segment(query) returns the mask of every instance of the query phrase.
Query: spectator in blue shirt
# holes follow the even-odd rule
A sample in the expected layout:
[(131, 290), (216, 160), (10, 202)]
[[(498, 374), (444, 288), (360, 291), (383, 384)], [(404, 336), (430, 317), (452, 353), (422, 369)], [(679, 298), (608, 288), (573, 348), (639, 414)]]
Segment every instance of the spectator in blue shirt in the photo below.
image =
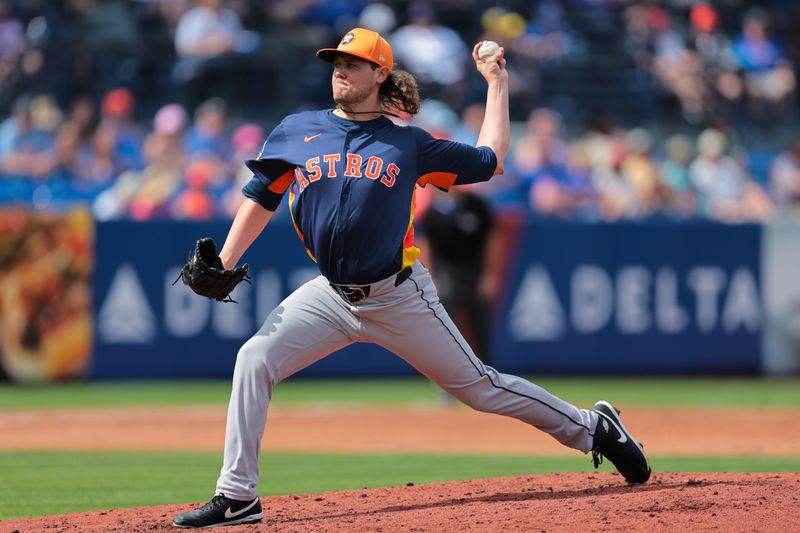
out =
[(750, 99), (750, 113), (755, 118), (781, 118), (789, 96), (795, 91), (796, 83), (794, 72), (781, 47), (773, 36), (768, 34), (766, 16), (759, 10), (750, 10), (743, 20), (743, 32), (735, 41), (733, 47), (734, 53), (740, 68), (745, 72), (745, 87)]

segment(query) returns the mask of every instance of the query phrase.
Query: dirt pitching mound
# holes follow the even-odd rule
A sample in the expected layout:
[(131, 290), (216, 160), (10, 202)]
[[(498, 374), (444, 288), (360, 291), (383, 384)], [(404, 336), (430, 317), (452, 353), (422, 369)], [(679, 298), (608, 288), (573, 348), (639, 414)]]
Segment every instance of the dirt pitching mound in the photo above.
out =
[[(262, 524), (221, 528), (214, 531), (321, 532), (346, 531), (408, 532), (487, 531), (693, 531), (715, 529), (722, 531), (786, 531), (797, 517), (790, 513), (800, 505), (800, 474), (658, 473), (646, 485), (629, 486), (615, 473), (541, 475), (430, 484), (262, 498), (266, 519)], [(192, 509), (192, 505), (112, 510), (0, 522), (1, 532), (148, 532), (174, 529), (170, 524), (175, 514)]]

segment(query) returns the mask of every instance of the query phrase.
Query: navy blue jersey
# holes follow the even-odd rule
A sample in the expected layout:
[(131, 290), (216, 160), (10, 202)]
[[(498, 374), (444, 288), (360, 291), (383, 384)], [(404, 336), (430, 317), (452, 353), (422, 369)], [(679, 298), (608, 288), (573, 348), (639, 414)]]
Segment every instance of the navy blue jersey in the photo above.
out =
[(385, 278), (414, 263), (419, 255), (419, 249), (414, 247), (414, 186), (431, 184), (445, 190), (454, 185), (486, 181), (492, 176), (497, 165), (495, 153), (488, 147), (477, 148), (461, 143), (436, 139), (420, 128), (396, 125), (385, 117), (367, 121), (352, 121), (337, 116), (330, 110), (298, 113), (288, 116), (274, 129), (266, 141), (258, 159), (245, 162), (255, 175), (243, 190), (245, 195), (272, 212), (276, 209), (285, 192), (289, 189), (289, 205), (294, 225), (310, 256), (317, 262), (322, 274), (334, 283), (358, 285), (371, 283)]

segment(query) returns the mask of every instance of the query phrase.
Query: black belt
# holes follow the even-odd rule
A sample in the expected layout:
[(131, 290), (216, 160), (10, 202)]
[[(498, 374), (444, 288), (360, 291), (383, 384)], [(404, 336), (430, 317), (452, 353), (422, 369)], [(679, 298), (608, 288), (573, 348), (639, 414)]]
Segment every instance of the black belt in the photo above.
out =
[[(362, 286), (353, 286), (330, 283), (331, 287), (346, 301), (353, 304), (357, 303), (365, 299), (369, 296), (371, 287), (370, 285)], [(410, 266), (405, 268), (397, 274), (394, 285), (397, 287), (409, 278), (412, 272), (412, 268)]]

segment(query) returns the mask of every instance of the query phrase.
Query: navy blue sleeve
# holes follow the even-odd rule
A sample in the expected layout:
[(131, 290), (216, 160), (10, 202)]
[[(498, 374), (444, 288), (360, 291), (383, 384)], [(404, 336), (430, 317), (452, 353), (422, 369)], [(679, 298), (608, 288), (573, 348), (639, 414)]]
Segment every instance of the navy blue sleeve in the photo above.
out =
[(287, 116), (271, 133), (265, 142), (257, 159), (247, 160), (244, 164), (253, 172), (253, 176), (241, 191), (245, 196), (255, 201), (269, 211), (274, 211), (278, 206), (284, 194), (294, 179), (294, 165), (287, 162), (287, 139), (286, 128)]
[(489, 180), (493, 175), (497, 166), (497, 157), (491, 148), (484, 146), (477, 148), (463, 143), (446, 140), (436, 139), (428, 132), (419, 128), (414, 128), (418, 149), (418, 169), (419, 175), (418, 182), (422, 187), (429, 183), (443, 190), (448, 190), (453, 185), (475, 183)]

